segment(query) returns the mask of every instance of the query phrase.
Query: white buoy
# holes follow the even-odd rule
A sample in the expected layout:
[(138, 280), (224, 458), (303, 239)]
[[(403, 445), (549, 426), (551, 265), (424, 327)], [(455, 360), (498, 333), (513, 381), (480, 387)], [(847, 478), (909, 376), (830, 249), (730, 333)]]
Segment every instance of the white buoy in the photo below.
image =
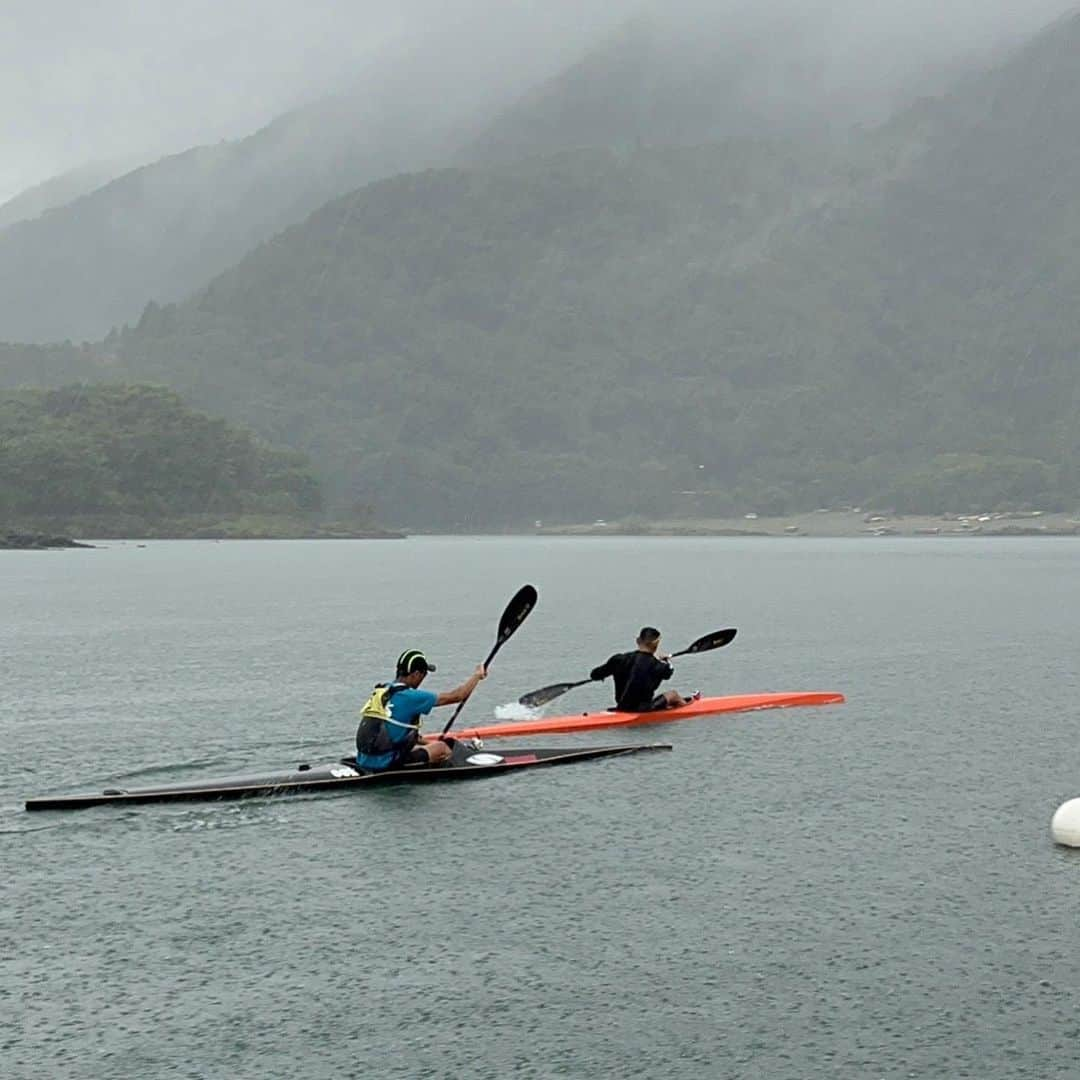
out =
[(1051, 830), (1054, 841), (1061, 845), (1072, 847), (1080, 847), (1080, 798), (1074, 798), (1063, 803), (1054, 814), (1051, 825)]

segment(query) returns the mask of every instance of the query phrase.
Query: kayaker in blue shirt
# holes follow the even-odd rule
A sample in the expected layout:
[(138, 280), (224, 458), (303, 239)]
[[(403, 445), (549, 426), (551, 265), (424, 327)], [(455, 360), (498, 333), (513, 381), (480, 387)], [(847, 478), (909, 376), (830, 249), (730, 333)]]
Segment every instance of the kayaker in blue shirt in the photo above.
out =
[(667, 653), (658, 654), (661, 635), (658, 629), (648, 626), (642, 628), (636, 640), (636, 651), (612, 655), (604, 664), (590, 671), (590, 679), (602, 680), (611, 675), (614, 681), (616, 711), (639, 712), (655, 711), (678, 707), (700, 696), (685, 697), (676, 691), (657, 692), (661, 682), (666, 681), (674, 673)]
[(395, 678), (391, 683), (377, 685), (364, 707), (356, 738), (358, 766), (366, 771), (382, 771), (407, 765), (438, 765), (450, 760), (452, 744), (437, 736), (426, 738), (421, 737), (422, 718), (434, 707), (459, 703), (466, 700), (487, 673), (482, 665), (461, 685), (452, 690), (438, 693), (420, 688), (428, 673), (437, 671), (420, 650), (407, 650), (398, 656)]

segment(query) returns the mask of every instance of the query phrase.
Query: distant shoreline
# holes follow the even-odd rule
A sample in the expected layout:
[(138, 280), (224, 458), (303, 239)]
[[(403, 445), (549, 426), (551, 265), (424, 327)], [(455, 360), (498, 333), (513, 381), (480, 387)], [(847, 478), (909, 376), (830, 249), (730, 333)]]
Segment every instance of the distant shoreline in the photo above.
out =
[(818, 511), (777, 517), (757, 517), (615, 521), (512, 528), (497, 530), (415, 530), (411, 533), (389, 529), (354, 530), (329, 528), (235, 531), (226, 528), (170, 529), (155, 533), (142, 530), (71, 530), (82, 542), (64, 533), (0, 530), (0, 550), (41, 550), (75, 548), (92, 548), (104, 542), (270, 540), (402, 540), (412, 536), (660, 537), (772, 538), (989, 537), (1080, 537), (1080, 517), (1062, 513), (955, 515), (890, 515), (849, 511)]
[(68, 530), (82, 537), (81, 542), (66, 533), (62, 535), (55, 531), (42, 532), (23, 530), (0, 529), (0, 550), (52, 550), (78, 548), (94, 548), (104, 542), (138, 542), (169, 540), (213, 540), (399, 540), (408, 538), (406, 533), (385, 529), (354, 530), (340, 529), (300, 529), (262, 532), (258, 530), (231, 532), (223, 528), (211, 528), (191, 530), (169, 529), (151, 533), (147, 530), (111, 530), (98, 528), (85, 530), (77, 529)]
[(752, 538), (789, 537), (855, 538), (882, 537), (1027, 537), (1080, 536), (1080, 515), (1035, 512), (1025, 513), (923, 515), (901, 515), (854, 511), (821, 511), (772, 517), (761, 516), (707, 519), (673, 519), (650, 522), (597, 521), (591, 524), (548, 526), (538, 524), (534, 533), (546, 536), (646, 536), (669, 537), (707, 536)]

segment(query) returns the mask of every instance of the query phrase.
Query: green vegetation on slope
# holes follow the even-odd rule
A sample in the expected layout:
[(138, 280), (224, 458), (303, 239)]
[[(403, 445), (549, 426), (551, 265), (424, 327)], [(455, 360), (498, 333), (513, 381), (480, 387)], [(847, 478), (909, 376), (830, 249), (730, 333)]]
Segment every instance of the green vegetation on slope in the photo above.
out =
[(148, 386), (71, 386), (48, 391), (25, 390), (0, 393), (0, 519), (7, 527), (50, 528), (85, 534), (118, 529), (131, 535), (175, 532), (182, 526), (224, 531), (241, 516), (288, 519), (311, 515), (320, 508), (319, 488), (301, 453), (272, 449), (248, 432), (190, 410), (172, 390)]
[[(723, 360), (708, 342), (668, 341), (660, 354), (650, 348), (650, 293), (665, 289), (693, 263), (740, 255), (766, 221), (786, 215), (825, 165), (801, 160), (787, 147), (747, 141), (690, 151), (568, 154), (502, 173), (434, 172), (383, 182), (329, 206), (264, 247), (186, 306), (148, 309), (138, 327), (107, 343), (119, 369), (175, 384), (203, 406), (217, 405), (275, 440), (303, 447), (318, 463), (334, 494), (375, 501), (380, 516), (399, 524), (469, 525), (668, 509), (697, 474), (689, 445), (672, 452), (672, 433), (688, 423), (712, 432), (727, 413), (715, 369)], [(655, 261), (662, 252), (671, 262), (657, 273)]]

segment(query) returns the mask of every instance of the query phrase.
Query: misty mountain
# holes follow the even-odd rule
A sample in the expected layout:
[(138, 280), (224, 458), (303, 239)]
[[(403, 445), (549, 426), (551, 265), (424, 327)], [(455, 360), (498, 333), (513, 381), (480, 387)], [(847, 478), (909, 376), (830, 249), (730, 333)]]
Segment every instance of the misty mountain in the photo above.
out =
[(327, 202), (375, 179), (430, 166), (503, 162), (573, 147), (693, 144), (728, 136), (821, 135), (878, 114), (908, 88), (933, 51), (923, 45), (905, 65), (872, 64), (875, 53), (860, 39), (858, 59), (835, 57), (838, 31), (816, 11), (794, 13), (785, 6), (751, 16), (736, 3), (707, 14), (694, 2), (665, 15), (639, 18), (583, 57), (521, 99), (522, 82), (542, 64), (512, 56), (515, 46), (486, 40), (481, 26), (461, 31), (448, 56), (439, 55), (435, 41), (358, 73), (352, 91), (287, 114), (248, 138), (188, 150), (131, 172), (36, 220), (21, 221), (0, 233), (0, 340), (47, 341), (92, 339), (137, 318), (147, 301), (171, 302), (188, 296), (260, 243)]
[[(867, 400), (889, 387), (913, 414), (907, 422), (920, 436), (913, 448), (904, 432), (880, 445), (896, 461), (915, 462), (920, 456), (968, 451), (989, 456), (1020, 456), (1046, 463), (1071, 500), (1080, 485), (1080, 366), (1077, 362), (1080, 323), (1075, 302), (1080, 276), (1080, 14), (1061, 19), (996, 70), (966, 80), (954, 93), (906, 112), (867, 143), (882, 158), (882, 171), (856, 202), (834, 202), (783, 246), (783, 258), (759, 274), (760, 287), (782, 297), (797, 296), (805, 310), (828, 313), (808, 335), (854, 387), (863, 382)], [(882, 429), (889, 413), (880, 401), (876, 407)]]
[(778, 20), (771, 33), (763, 34), (759, 26), (742, 33), (708, 19), (691, 34), (652, 16), (643, 16), (627, 24), (622, 31), (511, 106), (465, 148), (463, 158), (477, 162), (505, 161), (580, 147), (696, 144), (731, 136), (784, 136), (828, 133), (832, 127), (844, 128), (860, 116), (856, 110), (831, 110), (824, 81), (823, 58), (806, 49), (797, 19)]
[(431, 159), (444, 159), (447, 116), (415, 99), (398, 99), (391, 92), (327, 99), (282, 117), (247, 139), (192, 149), (138, 169), (37, 220), (19, 222), (0, 232), (0, 338), (39, 341), (98, 338), (114, 326), (135, 319), (150, 298), (180, 299), (241, 258), (248, 250), (329, 200), (376, 177), (424, 166)]
[(511, 105), (464, 147), (462, 161), (487, 164), (580, 147), (690, 145), (731, 137), (838, 137), (855, 125), (876, 124), (915, 99), (943, 91), (971, 66), (983, 66), (1001, 43), (994, 38), (916, 44), (897, 55), (898, 26), (889, 33), (864, 26), (839, 3), (832, 19), (816, 5), (772, 5), (738, 11), (675, 0), (640, 15), (597, 47)]
[(93, 191), (130, 170), (136, 163), (129, 159), (118, 159), (111, 161), (89, 163), (79, 168), (68, 171), (27, 189), (0, 205), (0, 229), (20, 221), (31, 220), (50, 210), (67, 204)]
[(575, 151), (480, 171), (441, 170), (389, 179), (333, 202), (264, 245), (185, 304), (148, 307), (139, 324), (91, 350), (11, 350), (24, 372), (81, 366), (87, 376), (154, 378), (311, 456), (334, 497), (375, 502), (381, 518), (399, 525), (448, 525), (757, 509), (764, 512), (842, 503), (940, 510), (1075, 506), (1080, 496), (1080, 366), (1075, 362), (1080, 320), (1074, 300), (1080, 280), (1080, 17), (1058, 22), (1002, 65), (844, 146), (732, 138), (708, 146)]

